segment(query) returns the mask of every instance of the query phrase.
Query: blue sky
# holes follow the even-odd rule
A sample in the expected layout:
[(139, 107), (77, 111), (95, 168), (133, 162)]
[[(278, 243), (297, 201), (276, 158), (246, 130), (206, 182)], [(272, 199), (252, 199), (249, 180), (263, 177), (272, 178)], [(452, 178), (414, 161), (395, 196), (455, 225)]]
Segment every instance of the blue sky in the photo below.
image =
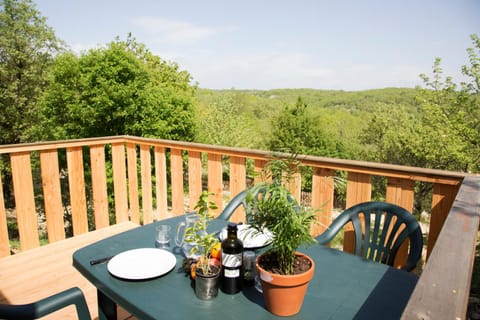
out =
[(123, 41), (130, 31), (135, 38), (163, 59), (177, 63), (181, 69), (188, 71), (200, 87), (214, 89), (253, 89), (300, 88), (355, 90), (390, 87), (412, 87), (422, 84), (419, 73), (430, 74), (435, 58), (440, 56), (445, 73), (458, 81), (462, 80), (460, 68), (469, 61), (465, 50), (473, 45), (469, 37), (473, 33), (480, 34), (480, 0), (329, 0), (289, 0), (196, 1), (178, 0), (174, 1), (152, 0), (32, 0), (58, 36), (77, 52), (106, 44), (119, 36)]

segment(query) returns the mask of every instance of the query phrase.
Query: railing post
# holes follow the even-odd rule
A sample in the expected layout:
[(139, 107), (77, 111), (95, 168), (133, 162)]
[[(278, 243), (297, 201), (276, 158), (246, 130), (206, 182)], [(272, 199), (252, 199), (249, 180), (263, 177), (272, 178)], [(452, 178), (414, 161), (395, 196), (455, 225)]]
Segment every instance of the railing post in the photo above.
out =
[(167, 184), (167, 170), (166, 161), (165, 148), (156, 146), (155, 149), (155, 176), (156, 194), (157, 214), (159, 215), (159, 219), (167, 218), (171, 216), (168, 211)]
[(49, 243), (50, 242), (54, 242), (60, 240), (65, 239), (65, 234), (63, 214), (63, 208), (61, 194), (60, 177), (59, 173), (58, 154), (56, 149), (41, 151), (40, 154), (40, 159), (42, 183), (43, 189), (45, 210)]
[(172, 212), (174, 216), (183, 214), (185, 210), (184, 206), (183, 171), (183, 165), (182, 150), (180, 149), (171, 148), (171, 179), (172, 201)]
[(152, 199), (152, 184), (151, 167), (151, 163), (150, 146), (145, 144), (141, 144), (140, 147), (141, 176), (142, 194), (142, 205), (143, 223), (145, 224), (153, 222), (153, 213), (152, 208), (153, 204)]
[(114, 193), (115, 211), (116, 223), (128, 221), (128, 207), (127, 184), (126, 164), (125, 155), (125, 148), (124, 143), (112, 143), (112, 158), (113, 180)]
[[(346, 203), (346, 208), (349, 208), (356, 204), (371, 200), (372, 185), (371, 184), (371, 175), (360, 173), (352, 172), (348, 172)], [(353, 225), (350, 223), (345, 226), (344, 241), (344, 246), (343, 250), (347, 252), (354, 252), (355, 238), (354, 230), (353, 229)]]
[(201, 153), (194, 151), (188, 151), (188, 173), (189, 195), (189, 207), (190, 211), (193, 211), (196, 204), (200, 196), (202, 189), (202, 174)]
[(428, 237), (427, 260), (431, 253), (434, 247), (439, 234), (451, 208), (460, 187), (460, 183), (457, 185), (447, 185), (435, 183), (434, 185), (432, 199), (432, 207), (431, 211), (430, 228)]
[(109, 226), (109, 213), (108, 206), (107, 183), (106, 176), (105, 153), (105, 145), (95, 145), (90, 147), (90, 154), (91, 168), (92, 182), (93, 202), (95, 222), (95, 229), (102, 228)]
[[(246, 189), (246, 173), (245, 158), (232, 156), (230, 159), (230, 197), (232, 198), (242, 191)], [(237, 209), (229, 220), (239, 222), (246, 222), (245, 212), (242, 208)]]
[[(413, 213), (414, 201), (414, 188), (415, 184), (414, 181), (406, 179), (388, 178), (387, 180), (386, 201), (397, 205), (403, 208), (412, 213)], [(407, 259), (408, 255), (409, 239), (406, 239), (399, 249), (394, 262), (394, 266), (400, 266), (404, 265)]]
[(332, 219), (334, 196), (334, 170), (322, 168), (314, 167), (312, 179), (312, 201), (311, 205), (313, 209), (318, 210), (317, 217), (318, 224), (314, 225), (312, 228), (312, 234), (316, 236), (322, 233), (331, 223)]
[(7, 220), (6, 212), (4, 202), (2, 177), (0, 173), (0, 258), (2, 257), (9, 256), (10, 254), (10, 249), (8, 233)]
[(72, 222), (74, 235), (77, 235), (88, 232), (88, 222), (86, 202), (86, 198), (84, 176), (84, 169), (83, 162), (82, 147), (71, 147), (67, 149), (67, 159), (69, 184), (71, 204)]
[(223, 207), (223, 178), (222, 163), (222, 159), (220, 154), (212, 153), (208, 153), (207, 169), (208, 173), (208, 191), (215, 193), (215, 199), (214, 201), (218, 207), (217, 212), (220, 213)]

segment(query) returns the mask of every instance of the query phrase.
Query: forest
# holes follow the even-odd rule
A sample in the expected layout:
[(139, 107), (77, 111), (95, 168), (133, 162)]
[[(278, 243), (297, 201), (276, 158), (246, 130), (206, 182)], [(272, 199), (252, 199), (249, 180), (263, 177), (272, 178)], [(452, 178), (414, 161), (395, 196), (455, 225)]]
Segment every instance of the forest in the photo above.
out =
[(386, 88), (352, 92), (308, 89), (246, 90), (209, 90), (196, 83), (187, 70), (181, 70), (175, 62), (165, 60), (151, 52), (145, 44), (138, 43), (133, 35), (128, 34), (125, 39), (116, 38), (106, 45), (78, 53), (72, 52), (47, 24), (45, 19), (30, 0), (1, 0), (0, 8), (0, 144), (8, 144), (101, 136), (130, 135), (206, 143), (339, 158), (371, 161), (475, 173), (480, 172), (480, 39), (478, 35), (471, 35), (472, 47), (466, 49), (469, 58), (461, 70), (467, 81), (458, 84), (443, 72), (440, 58), (435, 59), (431, 70), (421, 75), (424, 85), (416, 88)]

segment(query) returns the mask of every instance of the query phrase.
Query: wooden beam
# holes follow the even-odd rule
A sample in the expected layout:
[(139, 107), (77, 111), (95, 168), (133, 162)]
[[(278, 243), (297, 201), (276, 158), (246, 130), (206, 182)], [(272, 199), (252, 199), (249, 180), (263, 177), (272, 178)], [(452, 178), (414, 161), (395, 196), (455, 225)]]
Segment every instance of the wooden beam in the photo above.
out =
[(402, 315), (402, 319), (465, 319), (469, 297), (472, 271), (475, 255), (475, 249), (480, 217), (480, 177), (466, 177), (461, 185), (459, 192), (447, 217), (429, 259)]
[(123, 143), (112, 143), (112, 157), (113, 179), (114, 193), (115, 211), (116, 223), (124, 222), (129, 220), (128, 213), (128, 202), (127, 183), (127, 179), (125, 151), (125, 147)]
[(64, 209), (62, 204), (60, 180), (58, 157), (58, 152), (54, 149), (52, 150), (46, 150), (40, 151), (40, 159), (42, 183), (44, 198), (44, 202), (47, 226), (48, 238), (50, 243), (65, 239), (65, 232), (63, 214)]
[(322, 233), (333, 221), (332, 215), (333, 211), (334, 193), (334, 170), (314, 167), (313, 171), (312, 184), (312, 201), (311, 205), (313, 209), (318, 210), (317, 215), (317, 219), (318, 223), (312, 227), (312, 234), (316, 236)]
[(189, 210), (194, 212), (194, 208), (199, 198), (202, 191), (202, 172), (201, 153), (196, 151), (189, 151), (188, 154), (188, 171), (189, 205)]
[(92, 177), (92, 185), (93, 201), (95, 224), (96, 229), (109, 226), (109, 214), (108, 205), (107, 184), (106, 175), (105, 152), (105, 145), (100, 145), (98, 146), (92, 146), (90, 149), (91, 171)]
[(83, 162), (82, 147), (74, 147), (70, 148), (67, 148), (67, 157), (68, 171), (70, 194), (70, 200), (72, 217), (73, 231), (74, 235), (77, 235), (88, 232), (88, 221), (86, 201), (86, 196), (84, 176), (84, 169)]
[(4, 202), (2, 176), (0, 171), (0, 258), (2, 257), (9, 256), (10, 254), (10, 249), (8, 232), (7, 221), (7, 217)]
[(171, 215), (168, 210), (168, 199), (167, 178), (166, 159), (165, 148), (159, 147), (155, 147), (154, 151), (155, 173), (156, 202), (157, 208), (156, 208), (159, 219), (163, 219), (171, 217)]
[(146, 145), (141, 145), (140, 148), (141, 177), (142, 193), (142, 205), (143, 223), (145, 224), (153, 222), (153, 213), (152, 190), (151, 162), (150, 146)]
[[(348, 172), (347, 184), (346, 207), (347, 209), (357, 204), (367, 201), (371, 200), (372, 185), (371, 184), (371, 176), (367, 174), (358, 173), (354, 172)], [(355, 236), (353, 228), (353, 225), (350, 223), (345, 226), (344, 239), (344, 246), (343, 250), (347, 252), (354, 252), (355, 240)]]
[(182, 150), (178, 149), (171, 149), (171, 179), (172, 201), (172, 212), (174, 216), (177, 216), (185, 213), (184, 202), (184, 196), (183, 169), (183, 165)]
[(129, 203), (129, 210), (130, 220), (135, 223), (140, 224), (140, 213), (139, 196), (138, 183), (137, 160), (136, 145), (128, 142), (127, 147), (127, 167), (128, 181)]
[(208, 191), (215, 194), (215, 198), (214, 202), (215, 202), (218, 208), (218, 213), (222, 212), (223, 206), (223, 196), (222, 198), (223, 190), (223, 178), (222, 159), (221, 155), (209, 153), (208, 156), (207, 166), (208, 176)]

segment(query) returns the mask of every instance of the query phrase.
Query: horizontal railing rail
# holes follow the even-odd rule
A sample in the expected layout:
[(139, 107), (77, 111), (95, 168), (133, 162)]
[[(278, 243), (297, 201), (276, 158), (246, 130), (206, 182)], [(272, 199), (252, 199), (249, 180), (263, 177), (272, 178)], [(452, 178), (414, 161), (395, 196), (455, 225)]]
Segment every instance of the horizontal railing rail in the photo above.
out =
[[(119, 136), (0, 146), (0, 257), (11, 254), (9, 230), (7, 222), (12, 214), (16, 220), (21, 251), (40, 246), (38, 220), (39, 212), (44, 211), (48, 243), (65, 239), (65, 217), (71, 216), (71, 223), (74, 235), (129, 220), (139, 223), (148, 223), (192, 210), (202, 190), (206, 189), (214, 193), (219, 213), (228, 200), (247, 187), (273, 155), (268, 151), (236, 148), (185, 142), (124, 136)], [(427, 257), (432, 253), (440, 234), (447, 232), (443, 227), (446, 219), (456, 219), (454, 201), (458, 201), (457, 192), (465, 188), (466, 181), (476, 180), (478, 176), (463, 173), (360, 161), (336, 159), (304, 155), (300, 155), (296, 158), (311, 169), (311, 196), (306, 204), (315, 208), (321, 208), (318, 215), (319, 224), (311, 231), (319, 235), (332, 220), (337, 186), (334, 177), (340, 172), (346, 183), (343, 205), (347, 207), (372, 199), (373, 181), (376, 177), (381, 177), (385, 183), (382, 198), (412, 211), (418, 183), (431, 183), (432, 191), (428, 229), (423, 231), (427, 236)], [(476, 207), (479, 202), (480, 187), (474, 184), (467, 196)], [(300, 200), (302, 179), (299, 175), (289, 187), (296, 197)], [(344, 249), (348, 251), (352, 241), (346, 235)], [(239, 211), (231, 219), (237, 221), (245, 218)], [(463, 273), (468, 269), (459, 268), (451, 273)], [(14, 203), (8, 202), (8, 198), (14, 198)]]

